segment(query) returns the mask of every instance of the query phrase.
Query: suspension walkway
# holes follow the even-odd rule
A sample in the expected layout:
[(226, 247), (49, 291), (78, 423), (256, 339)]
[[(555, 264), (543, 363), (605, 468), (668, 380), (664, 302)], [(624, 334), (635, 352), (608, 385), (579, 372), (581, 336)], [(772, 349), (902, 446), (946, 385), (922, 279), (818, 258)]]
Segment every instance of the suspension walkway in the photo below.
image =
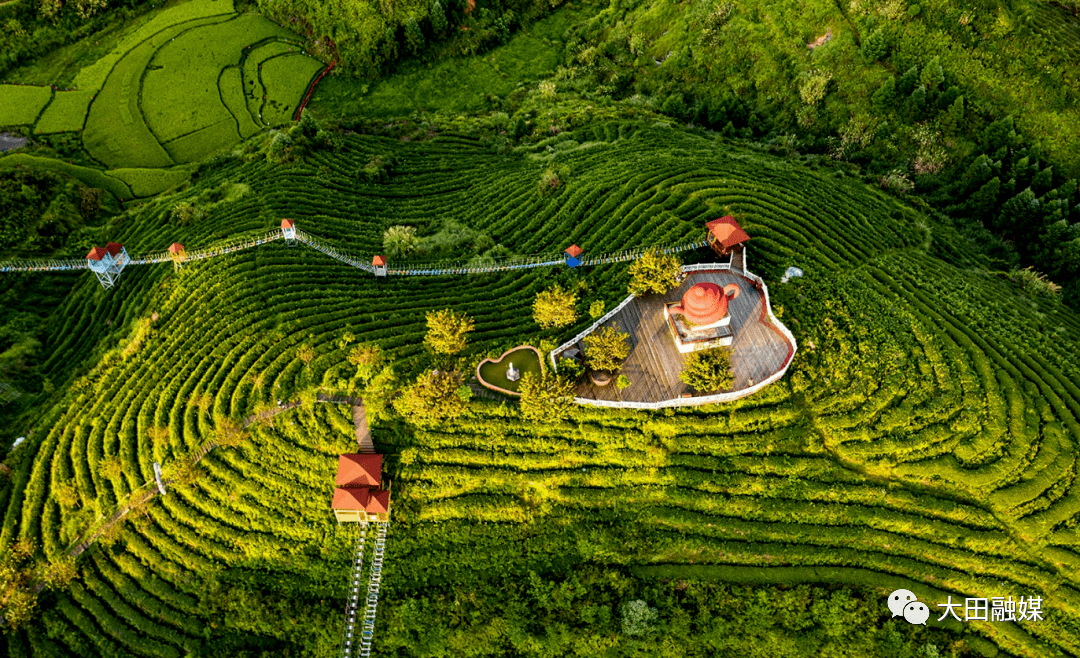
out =
[[(474, 259), (470, 261), (448, 261), (407, 263), (385, 269), (388, 276), (427, 276), (484, 274), (554, 266), (564, 264), (565, 258), (558, 253), (497, 259)], [(182, 262), (200, 260), (236, 252), (286, 238), (282, 231), (274, 229), (263, 233), (234, 238), (205, 248), (188, 250)], [(682, 244), (658, 245), (581, 257), (579, 266), (590, 266), (635, 260), (650, 252), (671, 254), (707, 246), (706, 240)], [(88, 261), (84, 259), (12, 260), (0, 262), (0, 273), (15, 272), (55, 272), (88, 269)], [(376, 269), (369, 261), (329, 245), (307, 232), (295, 230), (295, 240), (347, 265), (374, 275)], [(166, 250), (132, 257), (124, 267), (175, 262), (175, 256)]]

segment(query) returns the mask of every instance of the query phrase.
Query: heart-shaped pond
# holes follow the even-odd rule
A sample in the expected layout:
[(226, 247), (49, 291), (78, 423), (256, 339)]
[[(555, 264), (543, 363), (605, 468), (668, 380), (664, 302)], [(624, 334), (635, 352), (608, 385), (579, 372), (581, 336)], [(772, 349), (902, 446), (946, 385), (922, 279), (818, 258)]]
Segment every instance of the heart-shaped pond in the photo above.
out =
[[(521, 382), (521, 377), (530, 372), (539, 375), (543, 373), (543, 361), (540, 353), (534, 346), (522, 345), (507, 351), (497, 360), (485, 359), (478, 365), (476, 373), (478, 380), (483, 386), (501, 393), (518, 396), (518, 388)], [(513, 379), (510, 370), (511, 363), (519, 377)]]

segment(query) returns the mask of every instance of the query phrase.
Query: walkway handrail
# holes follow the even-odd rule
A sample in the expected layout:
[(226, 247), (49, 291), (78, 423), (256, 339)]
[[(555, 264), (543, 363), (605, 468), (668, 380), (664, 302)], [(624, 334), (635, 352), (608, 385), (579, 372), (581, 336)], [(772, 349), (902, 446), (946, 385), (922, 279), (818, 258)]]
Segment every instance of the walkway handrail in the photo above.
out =
[[(797, 350), (797, 343), (793, 334), (772, 312), (768, 288), (762, 278), (745, 270), (739, 274), (761, 285), (764, 308), (772, 325), (788, 340), (790, 348), (788, 354), (781, 368), (765, 379), (751, 386), (737, 391), (685, 398), (677, 398), (655, 402), (612, 401), (575, 397), (574, 402), (581, 405), (601, 407), (652, 410), (675, 407), (692, 406), (731, 401), (750, 395), (777, 381), (785, 375)], [(556, 359), (558, 354), (575, 345), (587, 335), (612, 317), (620, 310), (635, 299), (635, 295), (630, 295), (614, 309), (595, 322), (587, 329), (550, 352), (549, 357), (553, 366), (557, 369)], [(681, 268), (684, 273), (718, 270), (731, 270), (730, 263), (704, 263), (693, 265), (688, 265)]]
[[(386, 275), (403, 276), (426, 276), (480, 274), (521, 270), (561, 265), (566, 261), (564, 255), (550, 253), (491, 260), (482, 264), (469, 265), (469, 261), (406, 262), (386, 269)], [(676, 245), (659, 245), (635, 248), (587, 256), (580, 260), (580, 267), (624, 262), (637, 259), (648, 253), (672, 254), (699, 248), (708, 245), (706, 240)], [(187, 251), (182, 262), (193, 261), (226, 254), (285, 238), (280, 230), (275, 229), (260, 234), (237, 237), (205, 248)], [(89, 268), (86, 260), (72, 259), (41, 259), (37, 260), (14, 260), (0, 262), (0, 272), (65, 271)], [(343, 263), (371, 274), (375, 274), (375, 267), (368, 260), (327, 244), (315, 236), (297, 229), (295, 239)], [(143, 265), (170, 262), (174, 257), (167, 250), (133, 257), (126, 265)]]

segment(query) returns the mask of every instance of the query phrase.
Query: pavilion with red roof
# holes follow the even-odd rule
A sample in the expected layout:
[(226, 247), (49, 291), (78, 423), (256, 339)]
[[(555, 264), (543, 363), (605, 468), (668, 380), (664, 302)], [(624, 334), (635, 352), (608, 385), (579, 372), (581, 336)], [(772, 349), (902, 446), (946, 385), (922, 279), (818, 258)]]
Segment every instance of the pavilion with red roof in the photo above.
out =
[(186, 251), (184, 245), (173, 242), (168, 249), (170, 257), (174, 264), (174, 270), (179, 270), (186, 258)]
[(730, 214), (706, 223), (706, 227), (708, 231), (708, 243), (719, 256), (730, 256), (731, 269), (745, 273), (745, 245), (750, 237)]
[(89, 269), (95, 273), (100, 283), (106, 288), (111, 288), (117, 281), (123, 269), (129, 262), (128, 254), (122, 244), (110, 241), (105, 247), (93, 247), (86, 256)]
[(296, 231), (294, 219), (283, 219), (281, 222), (281, 230), (284, 238), (288, 241), (295, 241), (296, 237)]
[(382, 488), (382, 478), (381, 474), (382, 456), (375, 454), (341, 454), (339, 458), (334, 494), (332, 500), (332, 508), (339, 523), (344, 522), (368, 523), (389, 521), (390, 499), (390, 490)]
[(575, 244), (573, 244), (564, 251), (565, 260), (568, 266), (572, 268), (581, 265), (580, 255), (583, 253), (583, 249)]
[(386, 261), (384, 255), (375, 255), (372, 260), (372, 264), (375, 276), (387, 276)]

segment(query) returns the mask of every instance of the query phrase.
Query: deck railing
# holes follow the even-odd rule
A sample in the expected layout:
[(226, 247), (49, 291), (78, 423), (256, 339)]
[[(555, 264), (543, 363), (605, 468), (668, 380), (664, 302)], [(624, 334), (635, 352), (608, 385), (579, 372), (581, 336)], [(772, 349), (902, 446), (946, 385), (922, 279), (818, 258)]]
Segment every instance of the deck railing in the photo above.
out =
[[(755, 393), (777, 381), (785, 375), (797, 350), (797, 345), (794, 335), (775, 316), (772, 311), (767, 285), (760, 277), (744, 270), (740, 275), (760, 285), (763, 296), (764, 308), (771, 323), (789, 342), (790, 349), (782, 367), (764, 380), (744, 389), (711, 395), (663, 400), (656, 402), (611, 401), (578, 397), (574, 398), (575, 403), (588, 406), (652, 410), (675, 407), (693, 406), (732, 401)], [(614, 309), (595, 322), (590, 327), (567, 342), (554, 349), (549, 355), (553, 366), (557, 368), (556, 361), (558, 354), (575, 345), (595, 329), (607, 321), (634, 299), (635, 295), (631, 295)], [(683, 273), (723, 270), (731, 270), (731, 263), (706, 263), (681, 267)]]

